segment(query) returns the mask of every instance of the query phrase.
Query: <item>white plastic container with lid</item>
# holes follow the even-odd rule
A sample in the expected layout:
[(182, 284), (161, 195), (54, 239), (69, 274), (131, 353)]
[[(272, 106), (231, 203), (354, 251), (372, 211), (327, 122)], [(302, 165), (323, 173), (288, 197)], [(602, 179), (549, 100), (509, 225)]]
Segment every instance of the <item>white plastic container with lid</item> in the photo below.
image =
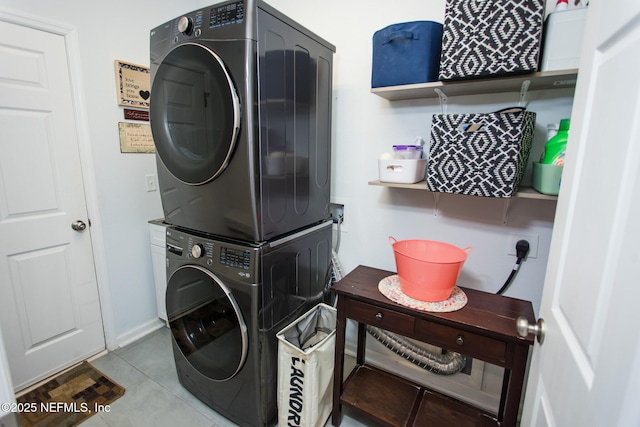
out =
[(427, 159), (379, 159), (379, 179), (381, 182), (400, 183), (412, 184), (424, 180), (427, 163)]
[(587, 7), (573, 8), (551, 12), (547, 18), (545, 29), (545, 37), (541, 63), (541, 71), (563, 70), (576, 69), (579, 67), (583, 37), (585, 29)]
[(422, 157), (423, 147), (420, 145), (393, 145), (393, 155), (394, 159), (419, 159)]

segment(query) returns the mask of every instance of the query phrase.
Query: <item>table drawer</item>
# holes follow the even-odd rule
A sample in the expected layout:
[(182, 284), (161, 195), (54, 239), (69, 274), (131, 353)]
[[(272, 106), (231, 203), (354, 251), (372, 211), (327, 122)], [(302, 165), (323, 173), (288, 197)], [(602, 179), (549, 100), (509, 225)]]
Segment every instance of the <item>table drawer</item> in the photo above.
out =
[(415, 330), (415, 324), (416, 320), (413, 316), (400, 313), (382, 308), (362, 302), (351, 300), (347, 307), (347, 317), (357, 321), (381, 328), (393, 332), (404, 335), (412, 335)]
[(504, 341), (464, 331), (456, 328), (438, 324), (425, 320), (421, 320), (417, 327), (417, 337), (422, 341), (448, 349), (460, 353), (464, 355), (481, 359), (488, 362), (501, 366), (505, 366), (506, 360), (507, 345)]

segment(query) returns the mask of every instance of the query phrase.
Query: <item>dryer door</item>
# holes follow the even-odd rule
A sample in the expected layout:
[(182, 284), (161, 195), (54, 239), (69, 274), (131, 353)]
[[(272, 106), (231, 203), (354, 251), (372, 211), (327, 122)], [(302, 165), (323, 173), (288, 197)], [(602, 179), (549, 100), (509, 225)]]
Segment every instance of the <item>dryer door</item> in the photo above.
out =
[(179, 268), (168, 279), (166, 298), (167, 314), (174, 340), (182, 353), (192, 366), (205, 376), (216, 381), (224, 381), (233, 377), (242, 367), (246, 359), (248, 348), (247, 328), (239, 307), (229, 289), (211, 272), (199, 266), (188, 265)]
[(205, 46), (194, 43), (186, 43), (175, 48), (166, 55), (155, 72), (151, 91), (150, 106), (150, 122), (157, 153), (162, 162), (177, 179), (185, 183), (195, 185), (206, 183), (221, 174), (228, 164), (236, 143), (240, 125), (240, 104), (236, 89), (222, 60), (215, 52)]

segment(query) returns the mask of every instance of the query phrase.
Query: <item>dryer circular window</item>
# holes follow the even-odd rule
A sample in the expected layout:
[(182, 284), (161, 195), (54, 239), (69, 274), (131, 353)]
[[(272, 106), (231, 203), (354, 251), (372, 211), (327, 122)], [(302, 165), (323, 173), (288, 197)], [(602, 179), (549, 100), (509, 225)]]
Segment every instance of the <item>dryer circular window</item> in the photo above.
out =
[(240, 126), (240, 103), (235, 86), (222, 60), (214, 51), (203, 45), (196, 43), (186, 43), (176, 47), (163, 58), (156, 71), (152, 86), (150, 104), (150, 119), (154, 141), (159, 158), (174, 177), (187, 184), (199, 185), (210, 181), (222, 173), (228, 164), (236, 144)]
[(168, 279), (166, 296), (167, 312), (172, 334), (178, 347), (188, 362), (198, 371), (214, 381), (225, 381), (235, 376), (245, 363), (248, 350), (248, 341), (247, 326), (237, 303), (228, 288), (212, 273), (197, 265), (186, 265), (177, 269)]

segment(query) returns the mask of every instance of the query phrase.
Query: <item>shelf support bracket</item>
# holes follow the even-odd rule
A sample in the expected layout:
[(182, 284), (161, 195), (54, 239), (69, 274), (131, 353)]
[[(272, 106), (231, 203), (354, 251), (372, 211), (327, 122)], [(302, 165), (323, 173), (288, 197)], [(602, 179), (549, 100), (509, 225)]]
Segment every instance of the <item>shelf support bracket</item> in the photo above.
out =
[(447, 101), (448, 99), (445, 93), (439, 88), (435, 88), (434, 90), (438, 95), (440, 101), (440, 105), (442, 110), (442, 114), (446, 114), (447, 108)]
[(502, 222), (505, 226), (508, 222), (508, 216), (511, 202), (511, 198), (507, 198), (504, 202), (502, 216)]
[(526, 100), (527, 92), (529, 88), (531, 81), (527, 79), (522, 82), (521, 86), (519, 103), (518, 106), (521, 107), (526, 107)]

